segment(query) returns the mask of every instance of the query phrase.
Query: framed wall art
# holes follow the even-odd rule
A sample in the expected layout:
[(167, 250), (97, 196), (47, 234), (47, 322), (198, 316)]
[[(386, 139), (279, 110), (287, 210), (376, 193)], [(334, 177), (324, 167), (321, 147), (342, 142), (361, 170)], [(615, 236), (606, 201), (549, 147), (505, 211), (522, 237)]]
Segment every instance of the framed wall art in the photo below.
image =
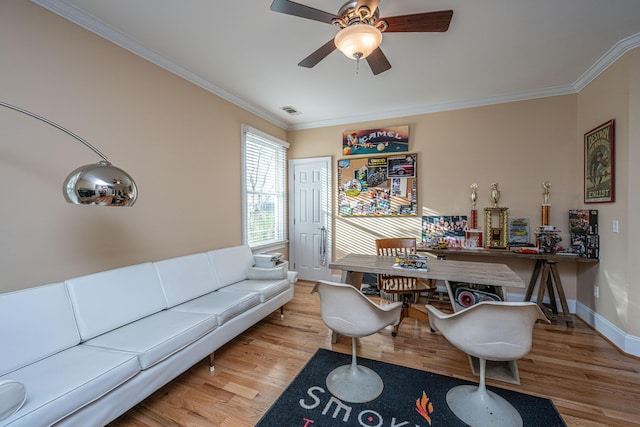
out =
[(615, 124), (614, 120), (610, 120), (586, 133), (584, 137), (584, 203), (606, 203), (615, 201), (615, 152), (614, 148)]
[(344, 132), (342, 142), (343, 156), (388, 154), (408, 152), (409, 132), (409, 125), (363, 130), (355, 130)]

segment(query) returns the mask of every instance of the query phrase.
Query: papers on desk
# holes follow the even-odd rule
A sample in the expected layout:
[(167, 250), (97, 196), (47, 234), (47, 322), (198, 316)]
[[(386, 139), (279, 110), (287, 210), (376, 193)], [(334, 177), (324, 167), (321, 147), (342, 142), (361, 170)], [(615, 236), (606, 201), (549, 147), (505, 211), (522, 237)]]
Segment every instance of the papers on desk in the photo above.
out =
[(426, 265), (422, 267), (412, 267), (402, 266), (401, 264), (397, 263), (396, 263), (391, 267), (395, 269), (407, 270), (411, 270), (428, 271), (428, 267)]

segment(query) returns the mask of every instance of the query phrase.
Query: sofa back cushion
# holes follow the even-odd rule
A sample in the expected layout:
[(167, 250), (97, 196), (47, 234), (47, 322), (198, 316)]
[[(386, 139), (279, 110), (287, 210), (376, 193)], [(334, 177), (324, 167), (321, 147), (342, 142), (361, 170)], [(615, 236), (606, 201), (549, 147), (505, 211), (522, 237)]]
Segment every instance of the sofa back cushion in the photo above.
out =
[(247, 279), (247, 270), (254, 265), (253, 255), (250, 247), (245, 245), (240, 246), (230, 247), (207, 252), (214, 271), (218, 278), (221, 287)]
[(76, 278), (70, 279), (66, 281), (82, 341), (90, 339), (96, 336), (114, 329), (166, 308), (166, 301), (154, 266), (151, 262), (106, 271)]
[(160, 281), (168, 307), (174, 306), (216, 290), (219, 286), (218, 278), (214, 275), (206, 253), (199, 253), (190, 255), (154, 262)]
[(81, 341), (76, 324), (72, 307), (64, 283), (56, 283), (4, 294), (0, 294), (0, 343), (0, 376), (76, 345)]

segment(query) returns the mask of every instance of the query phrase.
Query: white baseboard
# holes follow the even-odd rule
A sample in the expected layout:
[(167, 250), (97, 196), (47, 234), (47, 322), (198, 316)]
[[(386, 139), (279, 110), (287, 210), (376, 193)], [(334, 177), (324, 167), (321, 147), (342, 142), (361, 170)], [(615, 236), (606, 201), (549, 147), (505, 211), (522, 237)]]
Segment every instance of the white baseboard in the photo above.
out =
[[(630, 355), (640, 357), (640, 337), (633, 336), (628, 334), (606, 319), (586, 306), (574, 300), (567, 300), (567, 304), (569, 308), (569, 312), (574, 314), (584, 321), (602, 335), (621, 351)], [(511, 301), (520, 301), (524, 298), (522, 294), (516, 294), (512, 295), (508, 294), (507, 299)], [(558, 300), (558, 306), (560, 305)]]
[(581, 303), (577, 303), (576, 315), (583, 320), (606, 338), (623, 352), (630, 355), (640, 357), (640, 337), (634, 336), (628, 334), (600, 315)]

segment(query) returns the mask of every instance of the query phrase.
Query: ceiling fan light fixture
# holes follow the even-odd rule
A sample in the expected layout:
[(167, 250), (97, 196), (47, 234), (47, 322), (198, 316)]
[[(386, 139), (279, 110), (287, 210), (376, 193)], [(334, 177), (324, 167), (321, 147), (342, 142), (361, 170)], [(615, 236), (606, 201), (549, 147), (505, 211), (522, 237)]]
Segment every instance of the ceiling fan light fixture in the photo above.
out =
[(338, 32), (334, 40), (336, 48), (342, 52), (346, 56), (351, 59), (363, 59), (370, 55), (373, 51), (379, 47), (382, 41), (382, 32), (375, 27), (365, 24), (355, 24), (344, 28)]

